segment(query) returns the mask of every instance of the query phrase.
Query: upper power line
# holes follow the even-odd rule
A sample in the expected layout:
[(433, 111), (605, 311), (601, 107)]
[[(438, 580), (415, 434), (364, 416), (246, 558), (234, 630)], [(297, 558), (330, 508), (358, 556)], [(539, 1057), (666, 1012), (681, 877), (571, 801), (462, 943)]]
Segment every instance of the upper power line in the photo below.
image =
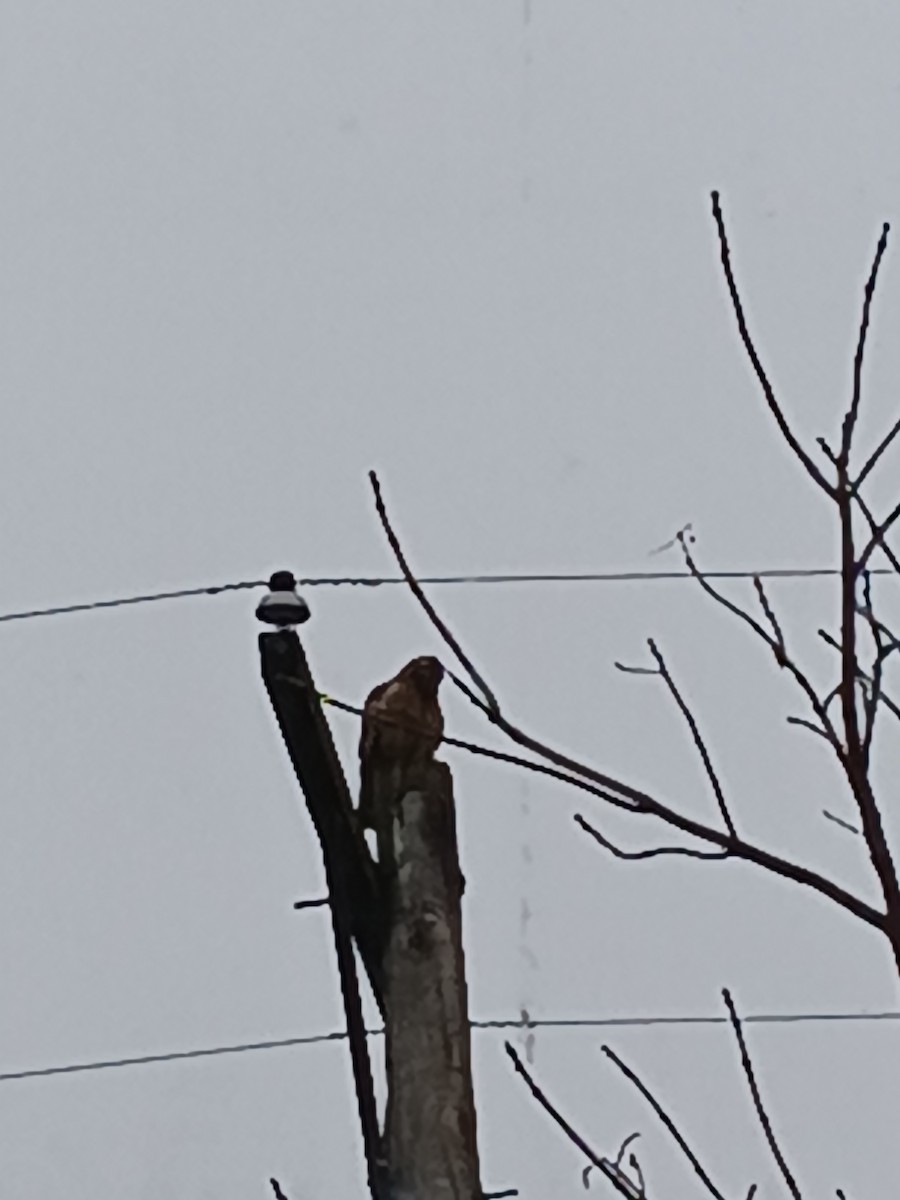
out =
[[(28, 1079), (179, 1061), (268, 1050), (293, 1048), (346, 1040), (348, 1036), (344, 1030), (328, 1033), (279, 1039), (221, 1045), (212, 1047), (75, 1063), (0, 1073), (0, 1083)], [(665, 1026), (721, 1026), (730, 1024), (728, 1016), (684, 1015), (664, 1015), (530, 1020), (514, 1019), (471, 1021), (470, 1027), (477, 1030), (590, 1029)], [(857, 1011), (849, 1012), (751, 1014), (742, 1018), (742, 1024), (768, 1024), (890, 1022), (900, 1021), (900, 1011)], [(367, 1030), (370, 1036), (380, 1036), (383, 1030)]]
[[(421, 576), (418, 581), (425, 586), (465, 585), (489, 585), (630, 583), (689, 580), (693, 578), (689, 571), (667, 571), (520, 573)], [(0, 613), (0, 623), (6, 623), (194, 597), (214, 596), (226, 593), (267, 587), (268, 580), (252, 579), (220, 584), (122, 596), (91, 601)], [(794, 579), (839, 577), (841, 573), (838, 568), (767, 568), (759, 570), (711, 570), (703, 572), (703, 578), (713, 580)], [(329, 587), (350, 587), (371, 588), (406, 584), (401, 576), (384, 577), (368, 576), (301, 577), (297, 581), (298, 588)], [(873, 568), (868, 573), (873, 576), (894, 574), (890, 568)]]

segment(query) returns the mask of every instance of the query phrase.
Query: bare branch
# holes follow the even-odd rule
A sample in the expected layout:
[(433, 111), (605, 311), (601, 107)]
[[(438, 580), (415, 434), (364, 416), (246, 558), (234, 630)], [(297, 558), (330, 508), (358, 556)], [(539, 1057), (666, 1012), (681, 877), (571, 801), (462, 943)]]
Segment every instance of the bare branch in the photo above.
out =
[(620, 1167), (626, 1150), (632, 1143), (640, 1137), (640, 1132), (634, 1132), (626, 1137), (620, 1147), (616, 1157), (615, 1166)]
[(615, 846), (580, 814), (576, 814), (574, 819), (578, 825), (616, 858), (628, 861), (635, 861), (664, 856), (682, 856), (696, 859), (721, 861), (731, 856), (728, 850), (709, 852), (680, 847), (668, 847), (654, 848), (633, 852), (625, 851)]
[(861, 830), (849, 822), (839, 817), (827, 810), (823, 809), (822, 814), (825, 818), (831, 821), (846, 830), (858, 836), (861, 834)]
[(278, 1180), (273, 1177), (269, 1182), (273, 1189), (276, 1200), (288, 1200), (281, 1188)]
[(870, 456), (854, 482), (853, 487), (856, 493), (882, 456), (889, 447), (900, 431), (900, 417), (894, 424)]
[(623, 673), (628, 674), (642, 676), (656, 676), (660, 674), (658, 670), (654, 668), (630, 666), (616, 660), (613, 665), (618, 670)]
[[(478, 744), (444, 735), (441, 744), (464, 750), (471, 754), (514, 765), (557, 780), (595, 796), (614, 806), (627, 811), (634, 811), (634, 803), (627, 801), (605, 789), (591, 784), (583, 779), (539, 762)], [(319, 698), (322, 703), (357, 716), (363, 715), (361, 708), (320, 693)], [(401, 722), (382, 717), (383, 723), (401, 728), (406, 728)], [(418, 732), (409, 726), (410, 732)]]
[(829, 740), (825, 731), (820, 727), (805, 719), (792, 716), (787, 716), (786, 721), (788, 724), (804, 728), (827, 741)]
[(717, 229), (722, 265), (740, 336), (764, 395), (767, 404), (785, 440), (814, 482), (826, 493), (833, 496), (835, 489), (827, 480), (791, 430), (758, 355), (747, 326), (742, 304), (732, 270), (730, 250), (718, 190), (711, 193), (713, 215)]
[(884, 223), (871, 268), (864, 290), (864, 299), (853, 369), (853, 384), (850, 405), (843, 421), (840, 461), (844, 471), (848, 469), (854, 429), (858, 418), (861, 396), (862, 374), (871, 309), (879, 268), (886, 249), (890, 224)]
[(868, 563), (874, 551), (878, 547), (887, 550), (885, 539), (887, 533), (900, 517), (900, 503), (898, 503), (883, 521), (875, 524), (872, 530), (870, 539), (857, 560), (856, 567), (857, 573), (861, 572)]
[(773, 632), (776, 644), (775, 654), (780, 666), (785, 666), (786, 658), (785, 640), (780, 625), (768, 599), (759, 576), (755, 575), (752, 580), (764, 613), (768, 620)]
[(612, 1061), (648, 1102), (667, 1130), (676, 1142), (690, 1163), (698, 1177), (715, 1200), (725, 1200), (724, 1196), (715, 1185), (680, 1131), (666, 1111), (632, 1069), (607, 1045), (602, 1045), (602, 1052)]
[[(827, 897), (859, 919), (884, 932), (885, 915), (825, 877), (800, 865), (784, 859), (740, 838), (732, 839), (726, 834), (666, 810), (669, 816), (653, 813), (672, 826), (701, 840), (718, 846), (725, 852), (720, 855), (705, 857), (740, 860), (751, 862), (783, 878), (810, 888)], [(583, 818), (576, 818), (591, 835), (596, 837), (597, 833)], [(690, 853), (691, 857), (703, 857), (696, 853)], [(601, 842), (606, 839), (596, 838)]]
[(394, 555), (407, 583), (447, 646), (451, 649), (482, 693), (489, 709), (496, 711), (498, 706), (495, 696), (430, 602), (414, 576), (406, 560), (398, 539), (389, 520), (381, 493), (380, 483), (374, 470), (370, 470), (369, 477), (374, 494), (377, 513)]
[(634, 1200), (634, 1193), (621, 1178), (619, 1171), (614, 1165), (598, 1155), (590, 1146), (574, 1129), (555, 1107), (536, 1083), (511, 1044), (506, 1041), (505, 1049), (512, 1062), (517, 1073), (521, 1075), (532, 1094), (537, 1101), (552, 1118), (568, 1138), (595, 1167), (600, 1170), (626, 1200)]
[(642, 1170), (636, 1156), (633, 1152), (629, 1157), (629, 1165), (635, 1174), (637, 1181), (637, 1186), (639, 1194), (642, 1199), (646, 1197), (646, 1188)]
[(690, 730), (696, 748), (700, 756), (726, 827), (732, 838), (737, 836), (735, 826), (730, 814), (719, 779), (696, 721), (691, 710), (678, 689), (661, 653), (653, 639), (648, 639), (649, 648), (657, 664), (658, 670), (683, 716)]
[(730, 993), (728, 989), (723, 989), (723, 996), (735, 1034), (738, 1043), (743, 1070), (749, 1086), (757, 1114), (767, 1141), (788, 1189), (795, 1200), (802, 1200), (800, 1191), (788, 1167), (774, 1134), (771, 1123), (765, 1109), (756, 1079), (754, 1070), (744, 1038), (742, 1026)]
[(869, 766), (871, 749), (879, 703), (881, 698), (884, 662), (893, 647), (885, 645), (880, 624), (875, 618), (872, 608), (871, 585), (870, 573), (866, 570), (863, 575), (864, 587), (864, 607), (857, 609), (866, 619), (875, 647), (875, 653), (871, 674), (871, 684), (864, 702), (864, 723), (862, 749), (863, 760), (867, 771)]
[[(900, 705), (891, 699), (882, 687), (880, 691), (880, 702), (900, 721)], [(826, 644), (839, 651), (840, 643), (825, 630), (820, 628), (817, 632), (820, 637)], [(862, 668), (857, 665), (857, 677), (860, 685), (872, 686), (872, 678)], [(840, 689), (836, 688), (828, 699), (837, 695)]]

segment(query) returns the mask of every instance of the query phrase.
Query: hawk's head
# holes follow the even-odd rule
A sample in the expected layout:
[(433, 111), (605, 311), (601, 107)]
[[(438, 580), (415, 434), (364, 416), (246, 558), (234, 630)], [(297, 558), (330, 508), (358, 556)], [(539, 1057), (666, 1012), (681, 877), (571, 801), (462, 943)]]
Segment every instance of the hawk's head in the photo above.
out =
[(421, 656), (414, 659), (403, 668), (401, 674), (412, 683), (423, 696), (435, 697), (444, 675), (444, 669), (438, 658), (431, 656)]

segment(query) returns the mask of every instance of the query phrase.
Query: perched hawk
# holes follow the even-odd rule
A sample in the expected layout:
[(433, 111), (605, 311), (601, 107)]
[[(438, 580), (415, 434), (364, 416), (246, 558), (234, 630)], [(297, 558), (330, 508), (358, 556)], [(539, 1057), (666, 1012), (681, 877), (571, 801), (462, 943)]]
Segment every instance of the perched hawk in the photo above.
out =
[(429, 761), (442, 740), (444, 724), (438, 698), (438, 689), (444, 673), (441, 663), (434, 657), (422, 656), (412, 660), (390, 680), (375, 687), (366, 700), (363, 710), (360, 744), (360, 789), (359, 818), (364, 827), (374, 828), (376, 813), (382, 805), (379, 793), (384, 791), (384, 783), (390, 784), (391, 777), (397, 780), (397, 770)]

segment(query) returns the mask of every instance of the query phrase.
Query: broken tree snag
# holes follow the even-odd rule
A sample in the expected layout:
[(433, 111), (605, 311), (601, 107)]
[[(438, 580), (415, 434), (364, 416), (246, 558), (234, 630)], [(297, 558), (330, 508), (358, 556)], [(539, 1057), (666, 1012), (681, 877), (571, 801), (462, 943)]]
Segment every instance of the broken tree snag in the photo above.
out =
[(391, 1200), (477, 1200), (481, 1197), (471, 1065), (467, 990), (461, 932), (462, 877), (459, 866), (451, 772), (445, 763), (431, 761), (406, 768), (403, 780), (395, 779), (394, 801), (382, 817), (378, 835), (380, 862), (388, 882), (388, 926), (384, 965), (387, 1090), (384, 1148)]

